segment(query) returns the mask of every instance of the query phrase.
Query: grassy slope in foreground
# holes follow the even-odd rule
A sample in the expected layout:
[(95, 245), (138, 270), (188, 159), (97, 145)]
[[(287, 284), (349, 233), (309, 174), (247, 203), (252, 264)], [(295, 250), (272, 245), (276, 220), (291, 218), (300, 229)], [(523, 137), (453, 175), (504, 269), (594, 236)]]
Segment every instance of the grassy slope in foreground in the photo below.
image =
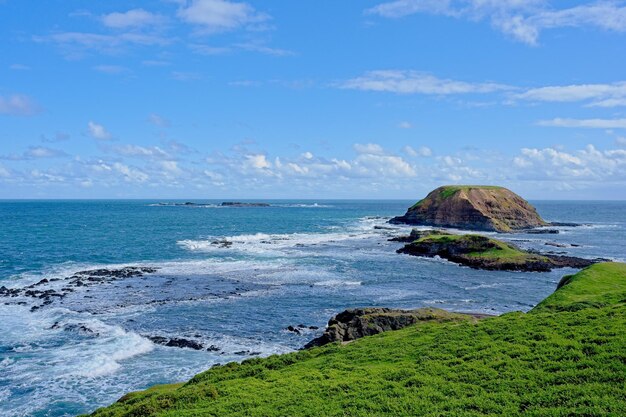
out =
[(592, 266), (568, 279), (566, 284), (529, 313), (511, 313), (477, 322), (427, 323), (358, 340), (347, 345), (334, 344), (310, 350), (216, 367), (198, 375), (185, 384), (159, 386), (147, 391), (128, 394), (119, 402), (93, 414), (100, 416), (392, 416), (419, 415), (429, 416), (520, 415), (554, 416), (573, 415), (626, 415), (625, 381), (626, 375), (626, 264), (606, 263)]

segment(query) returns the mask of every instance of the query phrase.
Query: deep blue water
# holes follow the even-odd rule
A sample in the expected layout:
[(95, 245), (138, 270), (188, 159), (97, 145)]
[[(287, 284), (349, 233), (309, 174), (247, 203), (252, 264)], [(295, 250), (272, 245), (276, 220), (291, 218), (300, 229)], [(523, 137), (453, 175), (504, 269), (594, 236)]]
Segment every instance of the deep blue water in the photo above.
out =
[[(498, 313), (516, 310), (526, 311), (553, 291), (561, 276), (573, 270), (559, 270), (547, 273), (480, 272), (438, 260), (410, 257), (394, 253), (400, 244), (386, 241), (390, 237), (407, 232), (408, 228), (387, 226), (388, 217), (404, 213), (412, 201), (269, 201), (273, 207), (242, 208), (159, 206), (157, 201), (0, 201), (0, 286), (23, 288), (42, 279), (59, 279), (36, 288), (59, 290), (68, 283), (64, 279), (81, 270), (147, 265), (158, 269), (155, 273), (82, 287), (36, 310), (42, 300), (31, 297), (0, 297), (0, 416), (62, 416), (91, 411), (118, 399), (124, 393), (157, 384), (184, 380), (216, 363), (296, 350), (322, 330), (297, 335), (283, 330), (290, 325), (304, 324), (323, 327), (330, 316), (348, 307), (375, 305), (410, 308), (433, 306), (459, 311)], [(626, 202), (536, 202), (537, 211), (547, 220), (588, 224), (577, 228), (561, 227), (558, 235), (502, 235), (523, 247), (557, 251), (584, 257), (626, 258)], [(155, 345), (144, 336), (182, 337), (216, 347), (215, 353)], [(546, 242), (568, 244), (567, 248), (547, 247)], [(233, 243), (228, 248), (211, 242), (224, 240)]]

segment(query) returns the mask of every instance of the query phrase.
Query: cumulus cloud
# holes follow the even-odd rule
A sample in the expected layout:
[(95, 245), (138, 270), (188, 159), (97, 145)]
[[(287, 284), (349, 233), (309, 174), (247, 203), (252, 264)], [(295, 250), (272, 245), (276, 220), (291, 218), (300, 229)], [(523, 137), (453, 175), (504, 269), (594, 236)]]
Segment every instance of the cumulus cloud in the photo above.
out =
[(103, 125), (96, 123), (92, 121), (88, 121), (88, 132), (91, 137), (98, 140), (110, 140), (112, 137), (110, 133), (106, 129)]
[(3, 114), (15, 116), (30, 116), (39, 112), (39, 106), (28, 96), (20, 94), (16, 94), (8, 96), (0, 96), (0, 114)]
[(488, 93), (507, 89), (510, 88), (501, 84), (491, 83), (471, 83), (447, 79), (441, 79), (434, 76), (416, 71), (390, 70), (379, 70), (375, 71), (369, 71), (362, 76), (351, 79), (338, 84), (338, 88), (368, 91), (390, 92), (400, 94), (448, 95), (453, 94)]
[(609, 31), (620, 32), (626, 32), (626, 7), (619, 2), (613, 1), (600, 1), (559, 9), (551, 7), (548, 0), (395, 0), (377, 5), (365, 11), (366, 14), (390, 18), (399, 18), (418, 13), (447, 16), (451, 18), (464, 19), (472, 21), (489, 21), (494, 28), (507, 35), (517, 40), (530, 45), (536, 45), (542, 30), (566, 27), (593, 27)]
[(120, 29), (135, 28), (158, 25), (163, 23), (165, 19), (163, 16), (149, 12), (141, 8), (137, 9), (133, 9), (125, 12), (116, 12), (104, 15), (101, 16), (101, 20), (104, 25), (111, 28)]
[(568, 152), (552, 148), (523, 148), (519, 156), (515, 157), (513, 161), (516, 168), (521, 168), (520, 177), (529, 179), (554, 180), (566, 181), (570, 183), (585, 181), (613, 181), (624, 182), (626, 178), (626, 150), (622, 149), (598, 150), (595, 146), (590, 144), (586, 148), (573, 152)]
[(272, 167), (270, 162), (269, 162), (264, 154), (254, 154), (250, 155), (246, 155), (246, 161), (245, 165), (257, 169), (264, 169)]
[(603, 129), (622, 128), (626, 128), (626, 118), (612, 119), (601, 119), (597, 118), (591, 119), (583, 119), (561, 118), (555, 118), (553, 119), (540, 121), (536, 124), (543, 126), (573, 128), (594, 128)]
[(257, 12), (250, 4), (243, 2), (235, 2), (223, 0), (193, 0), (189, 1), (185, 1), (182, 7), (178, 10), (177, 15), (181, 20), (201, 27), (203, 32), (211, 33), (229, 31), (266, 21), (271, 17), (265, 13)]

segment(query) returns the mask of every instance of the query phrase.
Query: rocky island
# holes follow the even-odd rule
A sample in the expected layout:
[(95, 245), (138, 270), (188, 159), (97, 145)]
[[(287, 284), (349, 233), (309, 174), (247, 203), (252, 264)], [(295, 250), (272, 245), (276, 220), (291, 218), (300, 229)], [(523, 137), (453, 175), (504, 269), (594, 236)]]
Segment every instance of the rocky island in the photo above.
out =
[(543, 220), (532, 205), (516, 194), (506, 188), (495, 186), (468, 186), (442, 186), (432, 191), (424, 198), (408, 209), (405, 215), (392, 218), (389, 223), (444, 227), (484, 231), (509, 232), (535, 228), (550, 225)]
[(391, 239), (397, 241), (408, 242), (405, 246), (397, 250), (397, 252), (415, 256), (430, 257), (438, 256), (449, 261), (476, 269), (539, 272), (543, 272), (562, 267), (583, 268), (606, 259), (587, 259), (569, 256), (530, 252), (522, 249), (508, 242), (484, 236), (473, 234), (452, 234), (444, 231), (436, 230), (419, 231), (413, 230), (410, 235)]

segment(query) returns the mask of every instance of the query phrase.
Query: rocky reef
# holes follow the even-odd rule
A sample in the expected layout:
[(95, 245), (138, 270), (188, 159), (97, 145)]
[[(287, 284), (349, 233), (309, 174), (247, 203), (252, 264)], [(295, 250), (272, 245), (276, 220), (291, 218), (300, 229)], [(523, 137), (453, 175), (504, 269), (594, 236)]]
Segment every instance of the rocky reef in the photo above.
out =
[(389, 223), (418, 225), (488, 231), (509, 232), (545, 226), (549, 225), (538, 214), (534, 207), (521, 197), (506, 188), (494, 186), (442, 186), (429, 193), (425, 198), (409, 208), (405, 215), (391, 219)]
[(335, 342), (349, 342), (365, 336), (371, 336), (385, 331), (396, 330), (421, 322), (444, 322), (477, 319), (485, 315), (471, 315), (448, 312), (444, 310), (432, 308), (423, 308), (412, 310), (402, 310), (386, 308), (373, 308), (366, 308), (348, 309), (331, 318), (325, 331), (322, 335), (306, 344), (305, 349), (324, 345)]
[(549, 254), (526, 251), (510, 243), (480, 235), (471, 234), (457, 235), (439, 231), (413, 231), (410, 236), (394, 238), (394, 240), (408, 243), (396, 252), (415, 256), (432, 257), (438, 256), (455, 263), (477, 269), (543, 272), (562, 267), (583, 268), (606, 259), (588, 259), (555, 254)]

